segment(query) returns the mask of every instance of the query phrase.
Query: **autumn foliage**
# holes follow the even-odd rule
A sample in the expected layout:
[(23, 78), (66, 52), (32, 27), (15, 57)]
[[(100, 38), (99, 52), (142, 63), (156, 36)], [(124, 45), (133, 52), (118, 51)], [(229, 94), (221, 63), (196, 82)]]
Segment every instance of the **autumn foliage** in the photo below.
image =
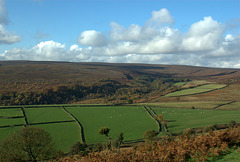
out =
[(162, 139), (152, 144), (144, 144), (140, 145), (135, 149), (130, 149), (117, 153), (113, 151), (111, 152), (98, 152), (90, 153), (84, 157), (80, 157), (76, 156), (72, 158), (66, 158), (62, 161), (110, 161), (166, 161), (164, 162), (171, 161), (185, 161), (189, 160), (198, 161), (205, 161), (209, 158), (218, 158), (219, 156), (227, 153), (230, 147), (236, 146), (240, 146), (240, 127), (236, 127), (232, 128), (228, 128), (220, 131), (212, 131), (208, 133), (195, 135), (191, 136), (181, 136), (173, 138), (169, 137), (162, 138)]

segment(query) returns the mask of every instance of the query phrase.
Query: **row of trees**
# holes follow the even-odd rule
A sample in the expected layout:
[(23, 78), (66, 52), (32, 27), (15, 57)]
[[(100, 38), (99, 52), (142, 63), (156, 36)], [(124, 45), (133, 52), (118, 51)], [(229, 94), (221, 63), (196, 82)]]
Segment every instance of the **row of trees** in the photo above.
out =
[(86, 100), (101, 99), (101, 102), (117, 102), (115, 103), (124, 102), (131, 102), (143, 98), (148, 94), (154, 92), (159, 94), (167, 91), (171, 88), (174, 83), (179, 81), (183, 81), (183, 79), (173, 78), (175, 79), (169, 78), (164, 78), (154, 79), (148, 76), (143, 76), (136, 78), (130, 82), (125, 83), (121, 83), (117, 81), (109, 79), (105, 79), (101, 80), (91, 83), (86, 84), (64, 85), (58, 86), (54, 88), (42, 89), (38, 91), (28, 91), (17, 93), (19, 92), (13, 92), (4, 94), (0, 94), (0, 105), (26, 105), (49, 104), (62, 104), (80, 102)]
[(44, 89), (37, 92), (13, 93), (3, 95), (0, 95), (0, 104), (3, 105), (21, 105), (42, 104), (61, 104), (74, 102), (83, 100), (87, 98), (99, 98), (112, 95), (120, 88), (124, 88), (127, 86), (112, 80), (108, 80), (103, 82), (98, 82), (98, 84), (94, 84), (90, 86), (77, 85), (65, 86), (59, 86), (56, 88)]

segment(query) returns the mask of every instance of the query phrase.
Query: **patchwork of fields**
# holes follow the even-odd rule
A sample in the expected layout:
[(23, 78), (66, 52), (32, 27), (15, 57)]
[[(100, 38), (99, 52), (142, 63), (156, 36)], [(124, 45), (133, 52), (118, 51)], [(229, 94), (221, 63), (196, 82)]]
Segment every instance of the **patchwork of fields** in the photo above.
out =
[[(101, 142), (105, 142), (106, 137), (98, 134), (98, 129), (102, 127), (107, 126), (111, 129), (109, 135), (111, 137), (116, 139), (122, 131), (124, 134), (124, 141), (128, 141), (132, 140), (141, 139), (144, 132), (151, 129), (158, 130), (158, 125), (149, 115), (142, 106), (95, 106), (63, 105), (57, 106), (49, 106), (8, 108), (4, 107), (0, 108), (0, 140), (3, 140), (7, 136), (19, 130), (25, 125), (43, 128), (51, 134), (58, 149), (67, 152), (69, 147), (74, 143), (78, 141), (82, 141), (81, 133), (83, 133), (87, 144), (91, 144)], [(168, 120), (168, 128), (173, 132), (180, 132), (187, 128), (193, 128), (215, 124), (228, 123), (231, 119), (240, 122), (240, 111), (235, 110), (193, 109), (169, 108), (151, 107), (158, 114), (163, 114), (164, 118)], [(84, 129), (82, 130), (78, 123), (79, 121)]]

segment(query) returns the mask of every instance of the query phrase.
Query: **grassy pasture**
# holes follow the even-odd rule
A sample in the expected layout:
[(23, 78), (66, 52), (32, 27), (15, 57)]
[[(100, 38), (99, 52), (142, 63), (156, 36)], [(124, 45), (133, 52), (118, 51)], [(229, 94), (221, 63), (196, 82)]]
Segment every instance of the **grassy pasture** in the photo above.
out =
[(61, 107), (46, 107), (42, 108), (42, 107), (40, 108), (26, 108), (24, 109), (29, 123), (36, 123), (47, 122), (62, 121), (73, 120), (70, 116), (63, 111)]
[(4, 140), (7, 136), (9, 136), (15, 132), (18, 131), (24, 127), (21, 126), (16, 126), (12, 127), (0, 128), (0, 141)]
[(169, 129), (173, 132), (179, 132), (184, 130), (187, 128), (192, 128), (206, 126), (216, 124), (225, 124), (232, 120), (235, 120), (236, 122), (240, 122), (240, 111), (228, 110), (219, 110), (199, 109), (180, 109), (170, 108), (172, 109), (166, 108), (162, 108), (152, 107), (153, 110), (158, 114), (163, 114), (164, 118), (165, 119), (169, 120), (168, 125)]
[(166, 108), (192, 108), (194, 106), (196, 108), (202, 108), (211, 109), (219, 105), (228, 103), (229, 102), (219, 101), (194, 101), (192, 102), (160, 102), (152, 103), (148, 103), (138, 104), (141, 105), (152, 106)]
[(234, 103), (224, 105), (218, 108), (218, 109), (222, 109), (227, 110), (227, 109), (236, 110), (240, 110), (240, 102), (232, 102)]
[(107, 106), (103, 107), (82, 107), (76, 108), (72, 107), (68, 107), (67, 110), (71, 113), (80, 121), (84, 128), (84, 132), (86, 140), (88, 144), (100, 142), (104, 142), (107, 138), (98, 134), (98, 130), (102, 127), (107, 126), (111, 129), (109, 135), (109, 136), (114, 138), (118, 137), (121, 132), (125, 133), (124, 134), (124, 140), (132, 140), (142, 138), (143, 133), (148, 130), (152, 129), (157, 130), (157, 125), (153, 119), (151, 119), (142, 107), (130, 106)]
[(217, 89), (222, 88), (227, 85), (215, 84), (208, 84), (206, 85), (198, 86), (193, 88), (189, 88), (173, 92), (165, 95), (165, 97), (169, 97), (180, 96), (189, 95), (202, 93), (210, 91)]
[(0, 118), (0, 126), (6, 126), (10, 125), (11, 126), (21, 124), (25, 124), (24, 118), (12, 118), (8, 119), (4, 118)]
[(80, 141), (80, 130), (76, 122), (68, 122), (66, 123), (58, 123), (44, 124), (34, 125), (34, 127), (37, 127), (45, 129), (48, 133), (49, 132), (53, 139), (57, 148), (57, 149), (67, 152), (70, 146), (75, 143), (75, 142)]
[(0, 109), (0, 116), (9, 117), (23, 116), (22, 112), (20, 108), (14, 108), (8, 109), (4, 108), (6, 109)]

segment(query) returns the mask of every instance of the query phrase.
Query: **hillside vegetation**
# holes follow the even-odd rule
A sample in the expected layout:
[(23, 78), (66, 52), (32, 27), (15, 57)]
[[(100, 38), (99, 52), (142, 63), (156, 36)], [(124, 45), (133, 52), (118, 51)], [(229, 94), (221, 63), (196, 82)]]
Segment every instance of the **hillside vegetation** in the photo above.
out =
[[(0, 64), (0, 105), (26, 105), (49, 104), (84, 103), (111, 103), (115, 104), (122, 103), (132, 103), (156, 101), (172, 101), (177, 100), (181, 97), (181, 101), (192, 100), (188, 98), (182, 99), (182, 96), (197, 94), (204, 92), (210, 92), (226, 86), (234, 88), (239, 85), (240, 74), (240, 70), (234, 69), (226, 69), (210, 68), (186, 66), (168, 65), (133, 64), (120, 64), (98, 63), (81, 63), (59, 62), (43, 62), (21, 61), (1, 61)], [(229, 96), (236, 96), (234, 93)], [(239, 99), (234, 99), (234, 101), (239, 101)], [(166, 98), (162, 98), (165, 94)]]

